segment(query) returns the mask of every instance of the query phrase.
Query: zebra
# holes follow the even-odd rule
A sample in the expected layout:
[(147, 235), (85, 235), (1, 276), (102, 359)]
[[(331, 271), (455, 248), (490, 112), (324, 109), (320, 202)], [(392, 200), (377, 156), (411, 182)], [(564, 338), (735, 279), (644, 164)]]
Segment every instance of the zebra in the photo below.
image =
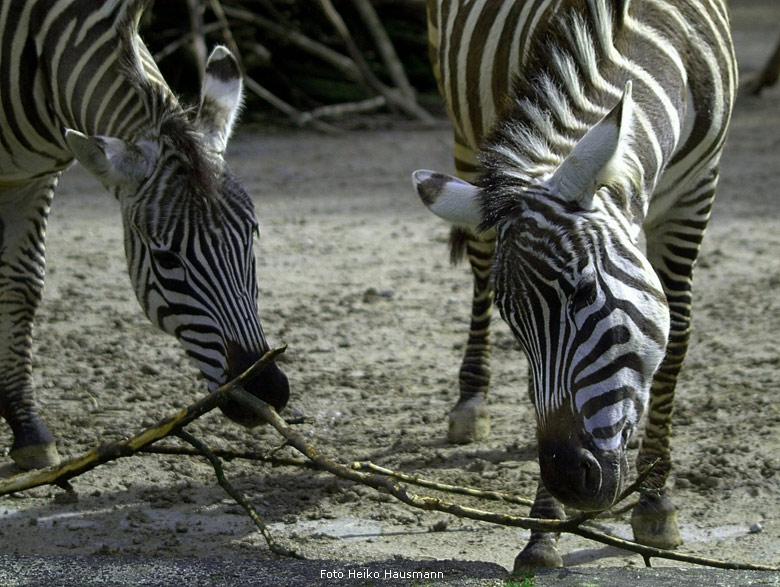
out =
[[(54, 437), (36, 410), (32, 382), (32, 328), (44, 285), (45, 252), (44, 247), (47, 219), (59, 175), (76, 159), (109, 189), (119, 202), (124, 227), (124, 243), (130, 280), (144, 313), (155, 326), (175, 336), (202, 373), (210, 391), (241, 373), (269, 349), (258, 315), (258, 291), (253, 244), (259, 229), (251, 198), (222, 158), (242, 100), (242, 81), (237, 61), (225, 47), (216, 47), (208, 58), (198, 109), (184, 107), (170, 90), (138, 33), (138, 24), (147, 0), (1, 0), (0, 5), (0, 107), (0, 339), (0, 412), (13, 431), (12, 459), (24, 470), (54, 465), (60, 462)], [(281, 410), (289, 398), (289, 382), (279, 367), (273, 363), (246, 385), (247, 390)], [(231, 419), (249, 427), (260, 423), (257, 416), (234, 403), (225, 403), (221, 409)]]
[[(671, 548), (681, 543), (675, 509), (664, 488), (671, 468), (670, 437), (674, 390), (690, 336), (692, 271), (708, 220), (718, 178), (718, 167), (738, 83), (726, 0), (691, 0), (674, 4), (660, 0), (584, 0), (470, 1), (428, 0), (430, 53), (436, 78), (454, 128), (456, 177), (422, 169), (412, 175), (416, 191), (429, 210), (456, 226), (451, 241), (454, 256), (465, 249), (475, 274), (474, 314), (461, 375), (461, 397), (450, 415), (450, 435), (468, 441), (488, 433), (485, 399), (488, 381), (490, 299), (495, 305), (529, 359), (530, 395), (535, 408), (540, 478), (531, 517), (562, 519), (564, 504), (587, 512), (605, 509), (615, 502), (626, 483), (628, 443), (644, 415), (647, 419), (636, 470), (648, 473), (630, 521), (638, 543)], [(555, 534), (534, 531), (515, 561), (515, 570), (562, 565)]]

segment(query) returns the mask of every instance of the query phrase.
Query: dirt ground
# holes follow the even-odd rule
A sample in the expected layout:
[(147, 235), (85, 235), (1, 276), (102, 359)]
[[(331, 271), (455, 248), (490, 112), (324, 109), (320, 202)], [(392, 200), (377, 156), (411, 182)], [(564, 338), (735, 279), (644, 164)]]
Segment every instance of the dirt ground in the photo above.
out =
[[(471, 287), (468, 267), (449, 266), (445, 225), (429, 214), (411, 191), (409, 172), (421, 167), (451, 171), (450, 134), (444, 121), (432, 130), (401, 124), (332, 137), (305, 131), (243, 128), (230, 147), (228, 160), (255, 197), (263, 235), (257, 245), (261, 317), (271, 344), (288, 343), (282, 366), (292, 382), (289, 414), (309, 417), (300, 429), (327, 454), (346, 460), (366, 460), (447, 483), (533, 495), (537, 470), (532, 410), (525, 391), (525, 361), (504, 323), (495, 320), (491, 439), (474, 445), (453, 447), (445, 441), (446, 415), (457, 396), (456, 377), (466, 333)], [(737, 106), (725, 157), (719, 195), (696, 274), (693, 341), (678, 389), (673, 440), (673, 499), (677, 506), (685, 551), (740, 562), (780, 565), (780, 154), (780, 86), (756, 98), (744, 98)], [(132, 433), (202, 396), (205, 387), (173, 339), (154, 330), (141, 313), (126, 277), (119, 209), (112, 197), (78, 167), (64, 174), (50, 219), (46, 291), (36, 330), (36, 381), (41, 412), (58, 439), (60, 453), (68, 457)], [(113, 462), (74, 480), (78, 501), (62, 499), (63, 491), (45, 486), (0, 499), (0, 552), (30, 555), (132, 555), (170, 557), (274, 558), (248, 517), (216, 484), (212, 469), (202, 458), (140, 456)], [(415, 510), (373, 490), (315, 472), (236, 460), (225, 465), (228, 478), (253, 501), (278, 541), (310, 558), (363, 562), (396, 558), (478, 560), (510, 567), (526, 536), (524, 531)], [(755, 69), (770, 52), (780, 33), (780, 13), (776, 0), (734, 0), (735, 41), (743, 75)], [(216, 447), (265, 450), (281, 443), (271, 428), (243, 430), (214, 411), (187, 429)], [(643, 566), (642, 558), (565, 535), (559, 542), (566, 566)], [(627, 514), (604, 524), (619, 535), (630, 537)], [(459, 502), (522, 515), (526, 510), (459, 498)], [(9, 429), (2, 425), (0, 446), (10, 446)], [(15, 472), (7, 457), (1, 475)]]

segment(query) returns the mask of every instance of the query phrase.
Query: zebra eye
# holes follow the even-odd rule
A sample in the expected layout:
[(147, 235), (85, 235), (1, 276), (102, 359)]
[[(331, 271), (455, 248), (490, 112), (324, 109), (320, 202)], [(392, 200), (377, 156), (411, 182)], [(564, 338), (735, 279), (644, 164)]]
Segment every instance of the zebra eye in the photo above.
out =
[(181, 265), (178, 256), (170, 250), (158, 250), (152, 249), (152, 255), (157, 265), (164, 270), (173, 270), (179, 268)]
[(597, 289), (595, 281), (584, 281), (577, 285), (575, 290), (569, 300), (569, 307), (571, 312), (575, 314), (593, 304), (597, 298)]

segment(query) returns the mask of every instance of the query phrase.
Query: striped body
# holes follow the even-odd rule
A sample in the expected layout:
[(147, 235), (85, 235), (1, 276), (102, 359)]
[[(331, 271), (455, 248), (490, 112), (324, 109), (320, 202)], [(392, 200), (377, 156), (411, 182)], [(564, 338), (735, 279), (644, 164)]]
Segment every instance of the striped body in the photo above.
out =
[[(0, 331), (4, 337), (0, 352), (0, 410), (14, 431), (13, 458), (27, 469), (57, 460), (51, 435), (35, 413), (32, 397), (30, 333), (43, 288), (45, 223), (60, 172), (76, 158), (116, 195), (122, 213), (129, 274), (139, 302), (152, 323), (177, 337), (203, 373), (211, 390), (240, 373), (269, 349), (257, 315), (257, 290), (253, 245), (258, 226), (250, 196), (224, 162), (223, 155), (241, 99), (242, 85), (237, 63), (225, 48), (216, 48), (208, 62), (199, 109), (185, 110), (169, 89), (136, 31), (145, 0), (39, 0), (35, 1), (3, 0), (0, 4), (0, 228)], [(273, 364), (248, 389), (281, 408), (286, 403), (288, 391), (286, 377)], [(247, 425), (259, 422), (234, 404), (222, 408), (230, 417)]]
[[(434, 72), (454, 126), (456, 170), (463, 181), (427, 172), (416, 172), (417, 188), (426, 204), (436, 213), (459, 224), (454, 242), (479, 243), (492, 254), (470, 259), (476, 273), (491, 270), (494, 302), (528, 356), (532, 378), (542, 480), (533, 515), (549, 517), (563, 514), (548, 491), (567, 504), (587, 510), (608, 507), (619, 494), (626, 475), (625, 453), (629, 439), (649, 405), (647, 428), (638, 463), (640, 469), (658, 460), (632, 521), (637, 540), (667, 547), (679, 542), (674, 511), (662, 493), (670, 465), (669, 438), (674, 388), (689, 338), (692, 270), (710, 212), (736, 85), (736, 72), (725, 1), (702, 0), (674, 3), (657, 0), (531, 0), (524, 2), (478, 0), (471, 2), (427, 2)], [(560, 563), (551, 537), (536, 532), (515, 567)], [(488, 391), (462, 388), (450, 421), (474, 417), (473, 403)], [(643, 233), (647, 250), (638, 245)]]

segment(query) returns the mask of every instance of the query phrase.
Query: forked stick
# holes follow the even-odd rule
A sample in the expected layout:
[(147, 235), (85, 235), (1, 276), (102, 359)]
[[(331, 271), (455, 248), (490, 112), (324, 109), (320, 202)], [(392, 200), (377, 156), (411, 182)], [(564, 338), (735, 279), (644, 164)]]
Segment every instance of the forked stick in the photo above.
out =
[(164, 418), (156, 424), (129, 438), (102, 445), (86, 453), (54, 466), (25, 472), (0, 480), (0, 496), (48, 484), (62, 484), (75, 477), (104, 463), (124, 457), (131, 456), (143, 448), (167, 436), (174, 435), (186, 425), (217, 407), (226, 400), (232, 390), (242, 388), (244, 382), (264, 369), (267, 364), (287, 349), (286, 345), (270, 350), (259, 360), (243, 373), (204, 398), (171, 416)]

